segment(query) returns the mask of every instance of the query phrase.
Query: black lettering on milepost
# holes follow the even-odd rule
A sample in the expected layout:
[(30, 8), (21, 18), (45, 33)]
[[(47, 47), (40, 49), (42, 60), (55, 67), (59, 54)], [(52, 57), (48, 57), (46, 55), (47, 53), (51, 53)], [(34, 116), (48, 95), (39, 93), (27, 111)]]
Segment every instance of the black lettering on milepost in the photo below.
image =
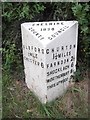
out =
[(53, 59), (57, 59), (61, 58), (61, 53), (53, 53), (52, 56)]
[(59, 85), (61, 82), (61, 84), (66, 82), (67, 80), (68, 82), (68, 78), (69, 77), (65, 78), (59, 81), (52, 84), (48, 86), (47, 87), (48, 90)]
[(28, 53), (28, 57), (36, 58), (37, 60), (37, 54), (35, 53), (36, 54), (29, 52)]
[[(65, 72), (60, 74), (50, 78), (46, 80), (48, 84), (48, 82), (50, 82), (55, 81), (53, 80), (59, 79), (63, 77), (68, 75), (69, 73), (69, 71), (67, 71)], [(48, 74), (49, 76), (49, 73)]]
[(62, 67), (56, 69), (49, 71), (51, 72), (47, 72), (47, 76), (49, 76), (57, 73), (62, 71)]
[[(68, 65), (58, 68), (55, 69), (47, 72), (47, 77), (55, 74), (65, 70), (69, 69), (69, 65)], [(48, 65), (48, 64), (47, 63), (47, 65)]]
[(49, 54), (49, 49), (46, 49), (46, 53)]
[(47, 63), (47, 66), (46, 64), (48, 70), (49, 68), (61, 65), (65, 64), (69, 62), (69, 61), (68, 57), (67, 59), (61, 59), (60, 61), (56, 61), (51, 63)]
[(41, 63), (41, 67), (44, 68), (44, 65), (42, 61)]
[(32, 58), (30, 58), (25, 56), (23, 57), (24, 59), (25, 60), (37, 66), (41, 66), (39, 67), (44, 68), (44, 63), (42, 62), (40, 62)]

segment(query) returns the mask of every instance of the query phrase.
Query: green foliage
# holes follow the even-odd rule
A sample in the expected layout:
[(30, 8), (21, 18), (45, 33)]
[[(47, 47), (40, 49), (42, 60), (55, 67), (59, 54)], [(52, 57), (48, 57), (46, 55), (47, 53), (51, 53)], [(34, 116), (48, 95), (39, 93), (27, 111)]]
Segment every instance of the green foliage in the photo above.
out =
[(0, 48), (0, 52), (2, 55), (2, 48)]
[[(3, 30), (2, 28), (3, 34), (3, 38), (2, 42), (3, 48), (3, 65), (4, 69), (11, 71), (13, 70), (14, 71), (17, 69), (21, 69), (22, 63), (22, 51), (21, 34), (20, 29), (21, 21), (31, 20), (36, 16), (37, 16), (43, 12), (45, 8), (42, 3), (27, 3), (29, 2), (22, 3), (24, 2), (18, 3), (9, 2), (11, 3), (6, 2), (8, 3), (2, 3), (2, 10), (3, 26)], [(15, 23), (14, 25), (14, 20), (15, 21), (18, 21), (16, 22)]]
[(70, 77), (74, 80), (72, 81), (79, 82), (83, 80), (84, 80), (84, 79), (87, 75), (87, 68), (84, 63), (83, 65), (83, 62), (81, 63), (77, 61), (77, 68), (73, 75)]
[[(77, 3), (78, 4), (74, 4), (72, 7), (72, 10), (75, 17), (76, 17), (76, 21), (77, 19), (79, 23), (79, 29), (80, 27), (79, 33), (80, 31), (79, 38), (79, 51), (81, 59), (85, 62), (87, 62), (88, 57), (90, 54), (90, 33), (89, 35), (90, 31), (89, 26), (90, 22), (89, 24), (90, 20), (90, 5), (87, 3), (83, 4)], [(83, 58), (84, 56), (84, 60)]]
[(82, 77), (80, 69), (76, 69), (78, 70), (75, 72), (73, 77), (74, 81), (79, 82), (77, 81), (83, 80)]
[(63, 2), (61, 3), (55, 3), (54, 6), (53, 19), (56, 20), (62, 20), (60, 21), (65, 20), (63, 21), (67, 20), (71, 20), (73, 15), (72, 14), (71, 8), (72, 4), (68, 2), (64, 3)]
[(2, 12), (3, 12), (2, 16), (3, 16), (5, 21), (10, 22), (12, 22), (14, 20), (20, 20), (25, 18), (26, 19), (30, 20), (35, 17), (35, 15), (40, 13), (40, 12), (44, 11), (45, 8), (42, 3), (36, 4), (38, 3), (30, 3), (26, 2), (22, 3), (24, 2), (17, 3), (13, 3), (9, 2), (11, 3), (2, 3)]
[(8, 47), (10, 48), (6, 50), (4, 47), (3, 51), (5, 55), (4, 58), (5, 56), (5, 69), (6, 69), (10, 70), (13, 66), (15, 62), (16, 64), (17, 59), (16, 54), (15, 56), (16, 50), (15, 44), (12, 44)]

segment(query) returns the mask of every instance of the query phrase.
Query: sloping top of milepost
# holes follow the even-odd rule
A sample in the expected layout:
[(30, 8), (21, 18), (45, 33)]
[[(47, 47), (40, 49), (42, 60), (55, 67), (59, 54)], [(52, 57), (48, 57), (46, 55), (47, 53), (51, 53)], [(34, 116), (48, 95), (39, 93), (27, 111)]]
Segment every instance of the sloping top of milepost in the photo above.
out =
[(56, 39), (54, 38), (56, 38), (60, 35), (62, 34), (76, 23), (78, 22), (76, 21), (51, 21), (47, 22), (31, 22), (23, 23), (22, 26), (24, 26), (34, 37), (44, 45), (46, 45), (50, 43), (51, 42), (53, 42), (51, 41)]

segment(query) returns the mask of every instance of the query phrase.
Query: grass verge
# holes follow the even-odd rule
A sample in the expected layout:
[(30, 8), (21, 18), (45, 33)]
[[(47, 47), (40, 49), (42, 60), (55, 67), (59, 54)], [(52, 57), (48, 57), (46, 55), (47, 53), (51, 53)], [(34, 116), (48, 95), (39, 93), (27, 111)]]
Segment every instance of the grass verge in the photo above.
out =
[(23, 80), (15, 79), (16, 77), (13, 75), (8, 74), (10, 73), (4, 72), (3, 73), (3, 87), (2, 91), (3, 99), (3, 118), (39, 118), (87, 118), (88, 116), (88, 86), (87, 84), (88, 80), (84, 80), (78, 83), (76, 83), (68, 89), (68, 91), (61, 97), (60, 97), (54, 101), (51, 102), (46, 104), (46, 105), (41, 104), (37, 98), (34, 95), (27, 87), (24, 81)]

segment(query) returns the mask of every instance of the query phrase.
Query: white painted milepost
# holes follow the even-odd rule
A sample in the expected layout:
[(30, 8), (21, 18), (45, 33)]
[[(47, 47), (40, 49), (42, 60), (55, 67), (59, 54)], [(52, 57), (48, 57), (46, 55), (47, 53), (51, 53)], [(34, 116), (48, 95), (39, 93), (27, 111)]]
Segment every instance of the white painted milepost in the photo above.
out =
[(76, 70), (77, 50), (78, 30), (78, 22), (76, 21), (50, 21), (48, 22), (29, 22), (21, 24), (22, 39), (23, 59), (24, 63), (25, 79), (27, 85), (30, 90), (33, 91), (36, 96), (38, 96), (39, 100), (43, 103), (49, 102), (55, 99), (63, 94), (67, 89), (70, 83), (70, 77)]

